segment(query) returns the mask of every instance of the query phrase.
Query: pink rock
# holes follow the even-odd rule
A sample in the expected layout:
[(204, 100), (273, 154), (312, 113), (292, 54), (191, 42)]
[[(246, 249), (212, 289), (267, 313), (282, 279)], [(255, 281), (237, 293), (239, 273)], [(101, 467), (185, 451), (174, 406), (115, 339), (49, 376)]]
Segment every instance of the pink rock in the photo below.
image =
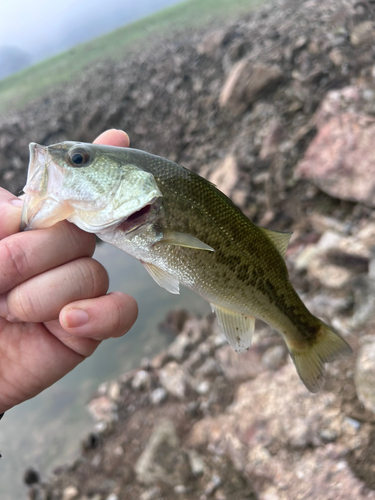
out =
[(221, 107), (228, 108), (233, 114), (238, 115), (244, 112), (249, 105), (251, 104), (262, 94), (273, 89), (278, 84), (282, 77), (282, 71), (278, 66), (274, 65), (255, 63), (246, 59), (244, 59), (235, 64), (228, 76), (221, 93), (219, 102)]
[(375, 207), (375, 158), (374, 154), (375, 134), (375, 119), (369, 116), (348, 112), (333, 117), (320, 128), (317, 135), (310, 144), (303, 158), (297, 167), (297, 174), (303, 178), (309, 179), (327, 194), (341, 199), (363, 203), (371, 207)]

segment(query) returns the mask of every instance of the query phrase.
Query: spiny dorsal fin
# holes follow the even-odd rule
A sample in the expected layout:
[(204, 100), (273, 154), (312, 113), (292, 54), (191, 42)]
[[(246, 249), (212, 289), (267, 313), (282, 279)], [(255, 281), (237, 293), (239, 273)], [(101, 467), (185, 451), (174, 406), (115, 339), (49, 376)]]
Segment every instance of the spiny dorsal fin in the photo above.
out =
[(226, 338), (235, 351), (240, 353), (245, 351), (250, 347), (255, 326), (255, 318), (251, 316), (248, 316), (225, 309), (215, 305), (211, 304), (212, 308), (216, 314), (219, 323), (224, 333)]
[(162, 239), (161, 239), (154, 244), (166, 244), (184, 247), (202, 250), (214, 251), (214, 249), (197, 238), (189, 234), (179, 232), (171, 230), (164, 230)]
[(171, 293), (175, 294), (179, 294), (179, 283), (177, 279), (167, 272), (150, 263), (148, 263), (141, 261), (141, 262), (145, 268), (149, 273), (156, 283), (160, 286), (164, 288)]
[(260, 230), (270, 239), (277, 249), (281, 255), (283, 257), (284, 257), (292, 234), (291, 232), (280, 232), (259, 227)]

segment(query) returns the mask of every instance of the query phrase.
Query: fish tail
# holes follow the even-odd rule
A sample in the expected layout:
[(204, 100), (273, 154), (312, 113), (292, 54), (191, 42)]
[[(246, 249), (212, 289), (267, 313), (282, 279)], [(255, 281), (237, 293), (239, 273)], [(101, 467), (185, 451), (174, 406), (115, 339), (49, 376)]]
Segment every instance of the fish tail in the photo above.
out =
[(302, 349), (294, 348), (289, 348), (291, 356), (301, 380), (309, 391), (313, 393), (317, 392), (323, 387), (325, 379), (325, 371), (324, 364), (332, 361), (342, 355), (350, 354), (352, 352), (351, 348), (344, 339), (343, 339), (326, 324), (319, 320), (321, 325), (317, 335), (317, 340), (311, 345), (307, 346)]

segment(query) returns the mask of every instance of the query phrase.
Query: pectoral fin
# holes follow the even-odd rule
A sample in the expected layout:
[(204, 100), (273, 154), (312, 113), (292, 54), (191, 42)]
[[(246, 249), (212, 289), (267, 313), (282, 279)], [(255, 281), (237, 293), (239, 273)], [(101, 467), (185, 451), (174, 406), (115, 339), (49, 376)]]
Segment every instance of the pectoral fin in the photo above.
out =
[(196, 249), (203, 250), (214, 251), (214, 249), (197, 238), (191, 235), (184, 233), (177, 232), (172, 230), (163, 230), (163, 237), (155, 244), (165, 244), (178, 246)]
[(284, 258), (292, 233), (286, 232), (280, 232), (267, 229), (260, 227), (259, 228), (272, 242), (282, 256)]
[(158, 285), (164, 288), (171, 293), (175, 294), (179, 294), (179, 284), (178, 280), (169, 273), (163, 270), (152, 264), (143, 262), (141, 262), (145, 268)]
[(250, 347), (255, 326), (255, 318), (251, 316), (247, 316), (243, 314), (236, 313), (227, 309), (211, 304), (212, 307), (217, 316), (219, 324), (222, 328), (226, 338), (235, 351), (240, 353), (245, 351)]

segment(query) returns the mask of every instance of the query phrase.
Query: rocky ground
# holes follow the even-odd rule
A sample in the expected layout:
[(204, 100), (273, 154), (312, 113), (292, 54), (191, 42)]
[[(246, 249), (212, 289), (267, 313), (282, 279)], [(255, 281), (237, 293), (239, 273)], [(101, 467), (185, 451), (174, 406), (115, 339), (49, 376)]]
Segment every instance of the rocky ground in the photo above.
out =
[(31, 141), (47, 144), (67, 139), (90, 140), (109, 126), (128, 130), (133, 146), (170, 158), (207, 177), (234, 200), (253, 221), (274, 229), (295, 231), (286, 258), (292, 282), (311, 311), (334, 326), (352, 344), (355, 355), (327, 366), (328, 379), (323, 392), (311, 396), (299, 381), (280, 337), (260, 323), (253, 347), (243, 356), (236, 355), (223, 339), (213, 317), (198, 319), (179, 311), (166, 322), (179, 333), (167, 352), (144, 362), (141, 368), (101, 387), (88, 406), (98, 422), (97, 429), (82, 442), (82, 456), (72, 464), (59, 469), (49, 483), (41, 484), (37, 474), (30, 469), (25, 476), (31, 499), (159, 500), (166, 499), (262, 500), (375, 498), (375, 209), (375, 5), (373, 1), (332, 0), (279, 0), (230, 24), (197, 33), (184, 32), (118, 64), (106, 61), (84, 73), (74, 85), (57, 90), (19, 113), (0, 118), (0, 183), (16, 193), (24, 185), (27, 160), (27, 144)]

